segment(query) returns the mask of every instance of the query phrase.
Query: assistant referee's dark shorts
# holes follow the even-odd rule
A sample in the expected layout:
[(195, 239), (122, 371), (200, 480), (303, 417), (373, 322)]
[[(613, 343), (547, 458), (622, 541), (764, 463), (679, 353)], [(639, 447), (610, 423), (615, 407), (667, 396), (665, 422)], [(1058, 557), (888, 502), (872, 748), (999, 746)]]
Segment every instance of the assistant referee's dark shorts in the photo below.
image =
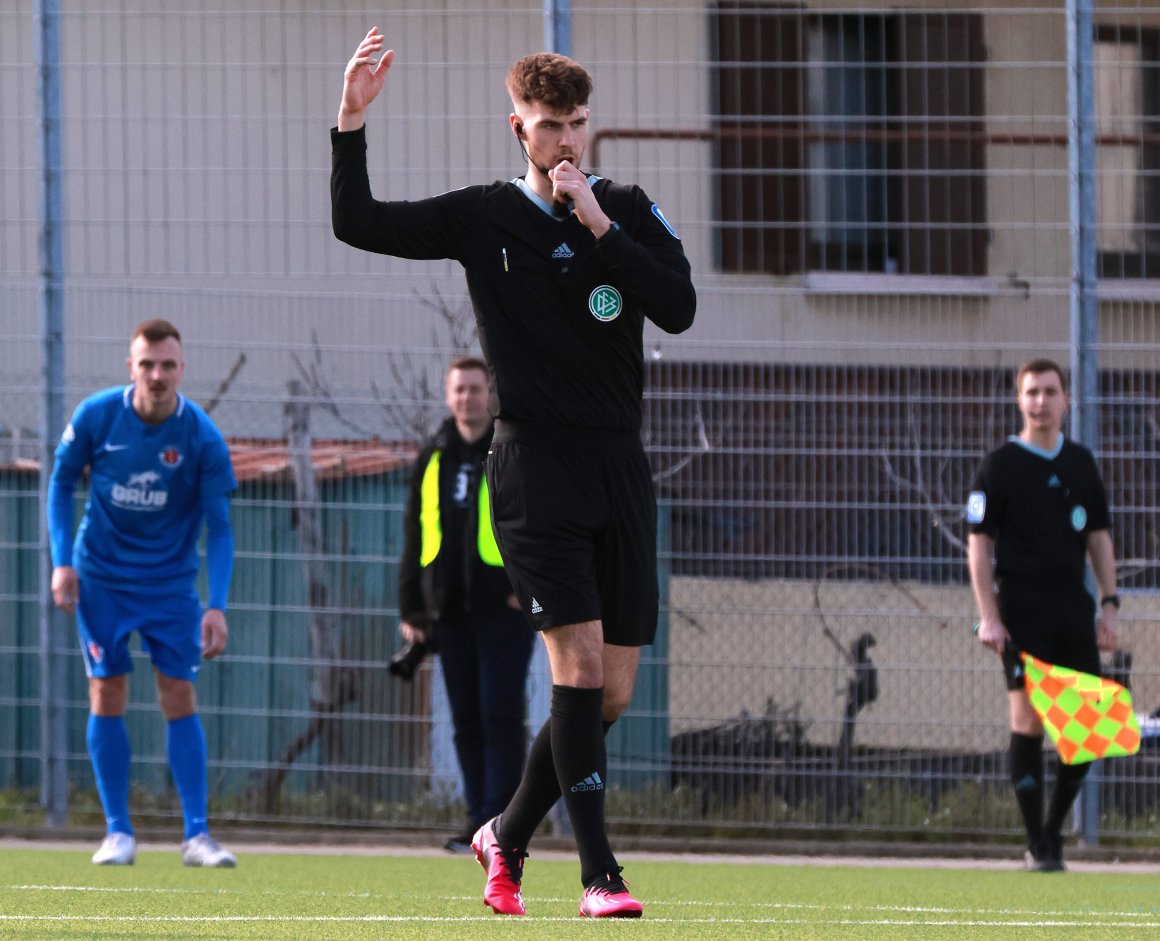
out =
[[(1096, 639), (1095, 600), (1081, 585), (1061, 587), (1005, 580), (1000, 586), (998, 598), (1000, 617), (1015, 646), (1045, 662), (1096, 675), (1101, 671), (1100, 657)], [(1003, 661), (1008, 690), (1018, 690), (1024, 687), (1021, 662), (1009, 652), (1004, 654)]]
[(513, 588), (523, 608), (537, 630), (601, 620), (606, 644), (641, 647), (654, 642), (658, 613), (655, 492), (650, 469), (638, 432), (609, 432), (498, 421), (486, 467), (495, 535)]

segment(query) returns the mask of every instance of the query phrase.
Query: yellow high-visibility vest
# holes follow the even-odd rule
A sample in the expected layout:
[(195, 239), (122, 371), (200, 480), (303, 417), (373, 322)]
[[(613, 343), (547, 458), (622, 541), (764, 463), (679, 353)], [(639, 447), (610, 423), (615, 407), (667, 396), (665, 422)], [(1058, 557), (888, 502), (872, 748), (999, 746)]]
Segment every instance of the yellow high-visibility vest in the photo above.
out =
[[(420, 520), (421, 540), (420, 563), (423, 568), (429, 566), (439, 554), (442, 543), (442, 532), (439, 479), (442, 451), (435, 449), (425, 469), (421, 483), (421, 497)], [(486, 477), (481, 475), (478, 498), (477, 550), (482, 561), (489, 566), (502, 566), (502, 560), (491, 524), (489, 496)]]

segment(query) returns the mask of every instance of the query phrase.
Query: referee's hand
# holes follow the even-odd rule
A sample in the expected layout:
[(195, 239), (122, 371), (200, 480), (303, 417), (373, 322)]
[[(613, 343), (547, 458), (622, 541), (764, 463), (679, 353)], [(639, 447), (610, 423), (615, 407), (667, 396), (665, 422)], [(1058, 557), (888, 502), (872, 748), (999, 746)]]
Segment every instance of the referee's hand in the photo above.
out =
[[(337, 126), (340, 131), (356, 130), (365, 124), (364, 113), (381, 91), (394, 57), (394, 50), (383, 51), (384, 37), (377, 27), (372, 27), (360, 43), (354, 54), (348, 62), (344, 72), (344, 87), (338, 115)], [(376, 64), (373, 57), (382, 54)]]
[(988, 618), (984, 617), (980, 621), (976, 635), (980, 643), (1001, 656), (1007, 644), (1011, 638), (1003, 623), (997, 618)]
[(1112, 652), (1119, 648), (1118, 622), (1118, 610), (1114, 605), (1101, 605), (1097, 628), (1097, 646), (1101, 651)]

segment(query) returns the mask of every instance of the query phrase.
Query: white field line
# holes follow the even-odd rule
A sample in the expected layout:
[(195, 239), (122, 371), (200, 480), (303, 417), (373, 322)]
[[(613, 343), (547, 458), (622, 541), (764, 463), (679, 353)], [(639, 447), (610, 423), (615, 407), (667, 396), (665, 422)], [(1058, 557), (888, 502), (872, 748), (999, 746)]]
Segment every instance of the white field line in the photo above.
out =
[[(775, 911), (810, 911), (844, 913), (893, 913), (918, 915), (966, 916), (980, 921), (947, 923), (984, 924), (1003, 916), (1028, 919), (1027, 924), (1072, 924), (1069, 919), (1084, 918), (1079, 924), (1092, 924), (1093, 918), (1103, 925), (1108, 918), (1124, 919), (1126, 924), (1150, 927), (1160, 926), (1160, 922), (1145, 922), (1141, 919), (1157, 917), (1157, 911), (1124, 911), (1068, 910), (959, 908), (942, 906), (840, 905), (782, 902), (748, 902), (745, 907)], [(387, 898), (370, 893), (280, 892), (243, 892), (239, 890), (45, 885), (11, 885), (7, 889), (25, 891), (130, 893), (141, 894), (234, 895), (357, 898)], [(242, 920), (294, 921), (298, 917), (308, 921), (351, 920), (478, 920), (470, 916), (427, 919), (417, 916), (230, 916)], [(734, 907), (732, 902), (680, 899), (662, 900), (648, 899), (645, 905), (650, 908), (697, 908)], [(427, 896), (432, 902), (478, 902), (479, 896)], [(528, 900), (542, 904), (565, 904), (575, 900), (569, 897), (556, 898), (536, 896)], [(855, 920), (851, 924), (894, 923), (893, 920), (869, 921)], [(27, 916), (61, 920), (72, 920), (72, 916)], [(726, 918), (691, 919), (712, 922), (734, 920)], [(1004, 921), (995, 924), (1024, 924), (1024, 921)], [(103, 916), (75, 916), (81, 921)], [(0, 919), (19, 919), (24, 916), (0, 916)], [(482, 916), (480, 920), (487, 920), (496, 916)], [(123, 916), (129, 920), (140, 920), (131, 916)], [(839, 919), (835, 924), (847, 923)]]
[[(672, 853), (645, 851), (619, 854), (633, 862), (672, 862), (693, 865), (713, 864), (872, 868), (967, 869), (1023, 871), (1022, 852), (1011, 849), (1011, 855), (986, 858), (963, 858), (904, 856), (776, 855)], [(381, 844), (321, 844), (231, 843), (230, 847), (238, 854), (340, 856), (429, 857), (451, 858), (441, 846), (422, 847)], [(1160, 875), (1160, 862), (1111, 860), (1105, 862), (1067, 859), (1068, 870), (1075, 872), (1131, 873)], [(78, 841), (30, 840), (12, 837), (0, 837), (0, 848), (59, 850), (92, 852), (92, 844)], [(575, 851), (544, 849), (534, 853), (536, 859), (576, 860)], [(179, 853), (179, 844), (138, 843), (138, 852)]]
[[(224, 923), (308, 924), (339, 923), (481, 923), (497, 924), (497, 916), (277, 916), (124, 916), (0, 915), (0, 923), (109, 923), (113, 924)], [(757, 924), (811, 926), (851, 926), (860, 927), (883, 926), (915, 927), (1074, 928), (1160, 928), (1160, 922), (1068, 920), (934, 919), (813, 919), (791, 918), (673, 918), (646, 916), (648, 922), (680, 924)], [(535, 925), (549, 922), (576, 923), (577, 917), (533, 916), (507, 918), (499, 917), (505, 925), (522, 924)]]

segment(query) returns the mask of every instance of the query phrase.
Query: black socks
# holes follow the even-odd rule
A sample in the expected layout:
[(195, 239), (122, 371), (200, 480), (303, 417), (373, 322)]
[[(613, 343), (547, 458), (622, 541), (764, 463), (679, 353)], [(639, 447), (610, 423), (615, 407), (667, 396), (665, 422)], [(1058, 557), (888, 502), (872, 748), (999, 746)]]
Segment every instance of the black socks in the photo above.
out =
[(1066, 765), (1061, 762), (1057, 769), (1057, 777), (1052, 794), (1046, 823), (1043, 832), (1049, 836), (1056, 836), (1061, 833), (1064, 821), (1075, 799), (1090, 768), (1090, 764)]
[(529, 843), (537, 828), (560, 796), (560, 789), (553, 760), (551, 742), (551, 717), (543, 725), (533, 740), (528, 756), (523, 776), (515, 794), (502, 815), (502, 834), (496, 833), (502, 845), (526, 851)]
[(1040, 845), (1043, 829), (1043, 806), (1044, 798), (1042, 736), (1029, 736), (1012, 732), (1010, 743), (1010, 772), (1017, 802), (1025, 823), (1030, 846), (1034, 849)]
[[(553, 721), (550, 716), (535, 737), (530, 748), (523, 777), (516, 792), (497, 825), (497, 835), (504, 847), (526, 850), (537, 828), (561, 796), (561, 788), (554, 761), (551, 732)], [(601, 721), (601, 734), (605, 735), (614, 723), (610, 721)], [(564, 687), (553, 687), (553, 713), (556, 709), (555, 690)]]
[(554, 764), (561, 792), (568, 810), (580, 856), (582, 881), (585, 886), (606, 874), (619, 871), (605, 832), (605, 803), (607, 764), (602, 717), (603, 689), (552, 685), (551, 742)]
[(1016, 798), (1024, 820), (1031, 847), (1039, 846), (1043, 837), (1059, 838), (1066, 817), (1072, 806), (1090, 767), (1086, 764), (1074, 765), (1058, 764), (1046, 822), (1043, 818), (1044, 802), (1044, 780), (1042, 747), (1042, 736), (1027, 736), (1012, 732), (1010, 750), (1010, 770)]

